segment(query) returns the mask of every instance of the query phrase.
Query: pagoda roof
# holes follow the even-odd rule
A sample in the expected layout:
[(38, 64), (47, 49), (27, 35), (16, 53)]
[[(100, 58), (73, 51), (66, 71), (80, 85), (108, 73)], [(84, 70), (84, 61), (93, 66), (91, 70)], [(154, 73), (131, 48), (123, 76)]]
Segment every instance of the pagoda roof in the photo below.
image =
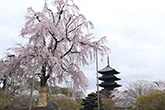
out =
[(114, 70), (115, 69), (111, 68), (108, 64), (108, 66), (98, 71), (100, 73), (106, 72)]
[(119, 72), (112, 68), (108, 65), (108, 66), (98, 71), (98, 72), (102, 74), (107, 73), (119, 74)]
[(110, 79), (118, 80), (122, 80), (121, 79), (116, 77), (117, 76), (103, 76), (98, 78), (101, 80)]
[(115, 83), (108, 83), (102, 82), (104, 83), (99, 84), (99, 86), (104, 87), (109, 87), (107, 86), (112, 87), (120, 87), (122, 85), (118, 85), (118, 84), (114, 82)]

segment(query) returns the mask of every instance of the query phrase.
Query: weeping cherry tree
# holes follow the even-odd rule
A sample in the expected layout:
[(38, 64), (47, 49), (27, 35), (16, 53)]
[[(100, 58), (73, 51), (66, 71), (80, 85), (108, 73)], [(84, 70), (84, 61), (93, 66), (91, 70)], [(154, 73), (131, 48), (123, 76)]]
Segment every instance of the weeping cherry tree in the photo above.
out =
[(28, 11), (26, 15), (26, 22), (24, 26), (21, 31), (20, 37), (28, 41), (25, 45), (21, 44), (14, 48), (10, 48), (10, 52), (14, 53), (15, 55), (14, 61), (9, 62), (13, 64), (11, 69), (15, 75), (22, 76), (20, 75), (28, 77), (32, 75), (34, 66), (34, 62), (36, 58), (36, 69), (35, 76), (40, 79), (40, 94), (38, 100), (38, 106), (47, 106), (46, 87), (48, 80), (54, 84), (59, 83), (65, 84), (66, 83), (72, 83), (75, 89), (87, 89), (88, 81), (80, 67), (88, 64), (89, 59), (94, 61), (96, 49), (103, 57), (109, 50), (109, 48), (103, 45), (106, 41), (106, 37), (103, 37), (99, 40), (95, 40), (90, 30), (94, 28), (92, 22), (87, 20), (84, 15), (79, 13), (79, 9), (77, 5), (71, 0), (53, 0), (50, 4), (46, 2), (43, 9), (39, 12), (37, 12), (31, 7), (27, 9)]

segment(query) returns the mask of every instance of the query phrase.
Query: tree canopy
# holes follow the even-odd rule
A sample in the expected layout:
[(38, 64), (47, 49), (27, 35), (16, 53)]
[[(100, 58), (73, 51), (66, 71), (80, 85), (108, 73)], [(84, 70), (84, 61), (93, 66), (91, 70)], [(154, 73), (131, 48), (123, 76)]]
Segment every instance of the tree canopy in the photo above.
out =
[(138, 97), (137, 98), (136, 103), (135, 101), (135, 106), (140, 110), (164, 110), (165, 108), (165, 91), (160, 91), (158, 92), (150, 92), (146, 94), (142, 95)]
[[(94, 28), (92, 22), (87, 20), (84, 15), (79, 13), (79, 9), (77, 5), (71, 0), (53, 0), (51, 5), (46, 2), (44, 8), (40, 12), (36, 12), (31, 6), (26, 10), (28, 11), (25, 18), (26, 22), (21, 31), (20, 36), (28, 41), (26, 44), (19, 44), (19, 47), (10, 48), (10, 52), (6, 55), (12, 54), (16, 54), (12, 62), (6, 62), (11, 64), (11, 69), (15, 75), (17, 74), (21, 75), (30, 76), (32, 73), (34, 66), (34, 60), (36, 57), (37, 67), (36, 74), (40, 77), (41, 81), (46, 82), (48, 78), (54, 82), (58, 83), (64, 82), (68, 83), (69, 82), (73, 83), (75, 88), (86, 88), (88, 83), (87, 79), (84, 74), (80, 67), (81, 66), (88, 65), (88, 60), (90, 59), (92, 60), (95, 56), (95, 50), (97, 49), (102, 56), (110, 49), (108, 47), (101, 45), (106, 41), (105, 37), (104, 37), (97, 41), (94, 41), (92, 33), (90, 33), (90, 29)], [(7, 73), (9, 67), (1, 68), (1, 77), (3, 77), (2, 73)], [(45, 83), (41, 83), (41, 86), (46, 84)], [(52, 6), (55, 8), (48, 8)], [(4, 68), (7, 70), (5, 72)]]

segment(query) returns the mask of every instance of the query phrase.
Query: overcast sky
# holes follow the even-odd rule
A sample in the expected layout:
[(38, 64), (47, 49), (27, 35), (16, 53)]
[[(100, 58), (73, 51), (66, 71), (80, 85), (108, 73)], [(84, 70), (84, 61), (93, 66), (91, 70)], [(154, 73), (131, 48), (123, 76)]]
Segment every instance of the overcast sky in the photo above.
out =
[[(95, 27), (94, 36), (100, 38), (103, 36), (107, 36), (108, 41), (107, 46), (111, 47), (110, 62), (111, 67), (122, 73), (116, 77), (121, 78), (120, 84), (124, 87), (129, 83), (136, 80), (141, 79), (152, 80), (150, 81), (159, 80), (165, 80), (164, 73), (165, 69), (164, 65), (165, 61), (165, 1), (163, 0), (75, 0), (76, 4), (80, 7), (80, 12), (86, 16), (88, 20), (92, 21)], [(0, 0), (0, 57), (3, 57), (5, 50), (10, 47), (15, 46), (15, 42), (23, 42), (19, 37), (20, 31), (25, 22), (24, 17), (25, 16), (27, 7), (31, 6), (37, 11), (41, 10), (44, 4), (44, 0)], [(92, 91), (96, 90), (96, 81), (95, 62), (91, 62), (89, 67), (85, 67), (84, 71), (88, 78), (89, 79), (90, 89)], [(106, 64), (106, 56), (104, 62), (99, 61), (99, 69), (105, 68)]]

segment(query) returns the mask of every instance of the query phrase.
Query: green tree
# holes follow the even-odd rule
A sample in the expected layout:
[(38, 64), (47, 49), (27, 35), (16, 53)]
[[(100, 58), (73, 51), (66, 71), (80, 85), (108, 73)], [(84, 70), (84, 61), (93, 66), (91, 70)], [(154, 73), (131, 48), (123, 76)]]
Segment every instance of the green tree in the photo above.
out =
[(137, 98), (136, 102), (135, 103), (136, 108), (138, 108), (140, 110), (165, 110), (165, 91), (161, 91), (157, 92), (150, 92), (145, 94), (138, 97)]
[[(97, 93), (92, 93), (90, 94), (85, 98), (87, 99), (82, 99), (83, 103), (82, 101), (82, 105), (85, 107), (80, 110), (97, 110), (98, 108), (97, 102), (98, 104), (97, 99)], [(103, 110), (103, 104), (100, 98), (100, 110)]]

